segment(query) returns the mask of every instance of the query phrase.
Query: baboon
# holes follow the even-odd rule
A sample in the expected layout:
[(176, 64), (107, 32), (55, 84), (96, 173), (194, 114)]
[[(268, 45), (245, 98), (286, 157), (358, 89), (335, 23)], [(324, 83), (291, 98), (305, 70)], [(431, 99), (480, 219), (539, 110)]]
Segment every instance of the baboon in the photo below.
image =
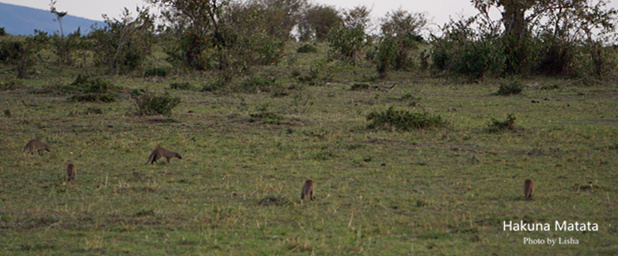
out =
[(76, 169), (74, 164), (72, 163), (70, 163), (67, 168), (67, 181), (74, 181), (75, 179), (76, 173)]
[(308, 181), (307, 179), (302, 189), (301, 196), (301, 200), (304, 200), (306, 196), (307, 197), (310, 197), (308, 198), (312, 200), (315, 198), (314, 193), (314, 185), (313, 181), (309, 179)]
[(182, 159), (181, 155), (175, 152), (166, 149), (161, 147), (159, 147), (152, 152), (146, 164), (149, 163), (153, 164), (162, 157), (166, 157), (168, 163), (170, 162), (170, 158), (177, 157), (175, 158)]
[(34, 154), (35, 150), (39, 155), (42, 155), (42, 150), (46, 150), (46, 151), (50, 152), (50, 149), (48, 145), (44, 143), (37, 139), (32, 139), (26, 144), (22, 151), (22, 152), (26, 152), (27, 149), (29, 154)]
[(526, 179), (524, 184), (524, 188), (525, 198), (527, 200), (531, 199), (534, 189), (535, 184), (534, 183), (532, 180), (528, 179)]

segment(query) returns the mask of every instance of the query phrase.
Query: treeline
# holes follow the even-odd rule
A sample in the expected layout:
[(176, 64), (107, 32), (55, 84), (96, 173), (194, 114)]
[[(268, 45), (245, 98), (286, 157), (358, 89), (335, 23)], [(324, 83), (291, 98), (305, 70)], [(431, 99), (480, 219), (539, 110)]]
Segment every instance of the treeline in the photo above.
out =
[[(220, 0), (149, 0), (149, 6), (163, 11), (155, 18), (148, 8), (138, 8), (135, 18), (126, 9), (121, 18), (105, 18), (105, 27), (95, 27), (91, 33), (83, 35), (78, 31), (68, 35), (62, 33), (48, 34), (36, 30), (36, 35), (24, 38), (6, 37), (0, 41), (0, 61), (14, 68), (17, 77), (24, 78), (34, 64), (41, 49), (49, 49), (57, 56), (56, 61), (62, 67), (69, 67), (90, 58), (108, 74), (124, 74), (137, 71), (152, 53), (154, 44), (161, 44), (166, 54), (166, 61), (176, 69), (213, 70), (220, 72), (223, 84), (236, 74), (243, 73), (256, 66), (277, 64), (285, 54), (284, 45), (291, 40), (307, 42), (305, 50), (311, 50), (311, 44), (324, 43), (329, 46), (329, 61), (337, 61), (355, 66), (362, 62), (374, 66), (379, 77), (386, 77), (388, 72), (396, 70), (418, 70), (461, 77), (475, 82), (487, 76), (532, 75), (571, 76), (603, 76), (611, 73), (616, 65), (616, 10), (607, 6), (608, 0), (473, 0), (472, 3), (478, 11), (477, 15), (452, 21), (440, 27), (441, 31), (424, 38), (420, 34), (427, 29), (427, 16), (407, 10), (393, 10), (380, 19), (377, 34), (368, 34), (370, 10), (365, 5), (347, 10), (339, 10), (333, 6), (313, 4), (305, 0), (256, 0), (242, 1)], [(52, 5), (51, 12), (56, 14), (62, 32), (61, 19), (67, 13), (59, 12)], [(492, 9), (498, 9), (502, 16), (497, 19), (489, 15)], [(428, 51), (417, 51), (420, 45)]]

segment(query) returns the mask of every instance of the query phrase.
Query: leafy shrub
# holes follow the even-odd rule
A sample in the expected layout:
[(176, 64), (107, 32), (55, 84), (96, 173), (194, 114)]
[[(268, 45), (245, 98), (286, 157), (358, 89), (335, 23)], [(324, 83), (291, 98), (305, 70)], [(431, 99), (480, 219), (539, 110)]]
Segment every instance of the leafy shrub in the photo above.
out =
[(166, 77), (169, 72), (170, 71), (166, 68), (160, 67), (155, 67), (145, 71), (144, 76), (147, 77), (155, 77), (153, 76), (160, 77)]
[(332, 49), (329, 56), (334, 59), (346, 60), (352, 63), (356, 63), (358, 55), (368, 43), (367, 37), (362, 27), (347, 27), (343, 25), (333, 29), (329, 33), (329, 40), (331, 48)]
[(520, 82), (516, 80), (513, 81), (508, 83), (504, 83), (500, 85), (498, 92), (495, 94), (500, 95), (505, 95), (503, 96), (510, 95), (515, 95), (521, 93), (523, 89), (521, 82)]
[(4, 40), (0, 41), (0, 63), (15, 65), (17, 72), (17, 78), (25, 78), (29, 69), (35, 65), (37, 57), (36, 53), (46, 44), (49, 39), (47, 33), (41, 31), (35, 30), (36, 35), (26, 37), (24, 40), (9, 38), (9, 40)]
[(105, 79), (99, 78), (92, 79), (88, 76), (77, 75), (79, 76), (71, 84), (63, 86), (59, 89), (64, 93), (73, 94), (70, 99), (73, 101), (88, 102), (114, 102), (116, 97), (115, 95), (117, 90), (118, 90), (115, 86)]
[(443, 70), (453, 74), (466, 76), (473, 81), (479, 81), (490, 72), (497, 73), (502, 73), (504, 68), (505, 58), (502, 48), (502, 44), (495, 33), (480, 31), (475, 28), (476, 17), (464, 20), (450, 23), (446, 25), (443, 31), (443, 36), (439, 38), (434, 38), (431, 56), (433, 65), (438, 70)]
[(381, 77), (385, 77), (388, 68), (393, 66), (393, 62), (397, 55), (396, 50), (395, 41), (390, 37), (383, 37), (380, 42), (377, 46), (375, 51), (367, 53), (367, 58), (371, 60), (376, 64), (376, 68)]
[(24, 46), (24, 43), (19, 41), (10, 41), (6, 40), (0, 42), (0, 61), (3, 62), (7, 62), (11, 61), (11, 62), (19, 60), (20, 54), (21, 51)]
[(500, 132), (506, 130), (514, 130), (514, 126), (515, 116), (511, 114), (508, 114), (506, 120), (502, 121), (499, 121), (493, 118), (492, 119), (488, 125), (486, 129), (489, 133), (493, 133)]
[(135, 18), (130, 17), (129, 11), (125, 8), (121, 20), (105, 18), (105, 27), (101, 28), (96, 28), (87, 36), (94, 41), (92, 49), (98, 64), (107, 66), (109, 73), (123, 73), (134, 70), (139, 67), (150, 53), (154, 40), (153, 34), (154, 26), (154, 18), (149, 14), (147, 9), (137, 10), (139, 15)]
[(297, 49), (297, 53), (317, 53), (318, 51), (317, 47), (314, 46), (310, 44), (305, 44), (303, 45)]
[(137, 106), (139, 115), (171, 115), (171, 111), (182, 101), (179, 97), (173, 97), (167, 92), (163, 95), (155, 95), (150, 93), (146, 91), (133, 90), (131, 93), (131, 97), (134, 99)]
[(404, 110), (395, 110), (392, 105), (389, 109), (382, 113), (374, 112), (371, 113), (366, 117), (368, 121), (372, 121), (368, 126), (369, 129), (374, 129), (382, 127), (386, 128), (391, 127), (395, 128), (399, 130), (408, 131), (414, 129), (421, 129), (437, 127), (442, 127), (446, 125), (446, 121), (439, 115), (432, 115), (426, 112), (420, 113), (414, 113)]

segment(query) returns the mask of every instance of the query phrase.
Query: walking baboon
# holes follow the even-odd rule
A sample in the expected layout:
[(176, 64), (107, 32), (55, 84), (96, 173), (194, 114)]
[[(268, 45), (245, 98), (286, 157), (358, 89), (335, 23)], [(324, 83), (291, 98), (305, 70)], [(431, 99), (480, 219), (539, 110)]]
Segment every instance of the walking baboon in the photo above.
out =
[(67, 181), (74, 181), (76, 176), (76, 169), (74, 164), (72, 163), (70, 163), (67, 168)]
[(534, 187), (535, 185), (533, 181), (529, 179), (526, 179), (524, 184), (524, 188), (525, 198), (527, 200), (531, 199), (533, 191), (534, 191)]
[(50, 150), (49, 146), (45, 143), (44, 143), (37, 139), (32, 139), (26, 144), (22, 151), (22, 152), (26, 152), (27, 149), (29, 154), (34, 154), (35, 150), (39, 155), (42, 155), (42, 150), (46, 150), (46, 151), (50, 152)]
[(146, 164), (149, 163), (153, 164), (162, 157), (166, 157), (168, 164), (170, 160), (170, 158), (171, 158), (175, 157), (179, 159), (182, 159), (181, 155), (175, 152), (166, 149), (161, 147), (159, 147), (152, 152)]
[(306, 196), (307, 197), (310, 197), (308, 198), (312, 200), (315, 198), (314, 193), (314, 185), (313, 181), (309, 179), (308, 181), (307, 179), (302, 189), (301, 196), (301, 200), (304, 200)]

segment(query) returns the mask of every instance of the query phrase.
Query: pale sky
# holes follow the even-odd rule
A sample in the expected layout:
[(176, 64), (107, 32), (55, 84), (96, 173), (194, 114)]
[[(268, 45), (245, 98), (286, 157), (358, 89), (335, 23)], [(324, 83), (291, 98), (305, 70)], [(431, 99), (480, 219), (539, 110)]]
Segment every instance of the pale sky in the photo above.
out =
[[(472, 5), (470, 0), (361, 0), (309, 0), (315, 3), (324, 4), (334, 6), (340, 9), (349, 9), (361, 5), (367, 6), (372, 10), (371, 14), (374, 22), (379, 18), (384, 17), (387, 12), (401, 8), (407, 11), (424, 13), (431, 22), (432, 25), (430, 29), (437, 29), (436, 25), (442, 25), (447, 22), (451, 16), (456, 19), (463, 15), (467, 17), (475, 14), (476, 12)], [(134, 14), (136, 6), (145, 6), (144, 0), (110, 0), (100, 1), (68, 0), (57, 0), (56, 7), (59, 11), (67, 11), (70, 15), (97, 20), (102, 20), (102, 14), (106, 14), (112, 18), (119, 18), (125, 6)], [(31, 7), (40, 9), (49, 10), (50, 0), (0, 0), (0, 2)], [(608, 6), (612, 8), (618, 9), (618, 0), (614, 0)]]

